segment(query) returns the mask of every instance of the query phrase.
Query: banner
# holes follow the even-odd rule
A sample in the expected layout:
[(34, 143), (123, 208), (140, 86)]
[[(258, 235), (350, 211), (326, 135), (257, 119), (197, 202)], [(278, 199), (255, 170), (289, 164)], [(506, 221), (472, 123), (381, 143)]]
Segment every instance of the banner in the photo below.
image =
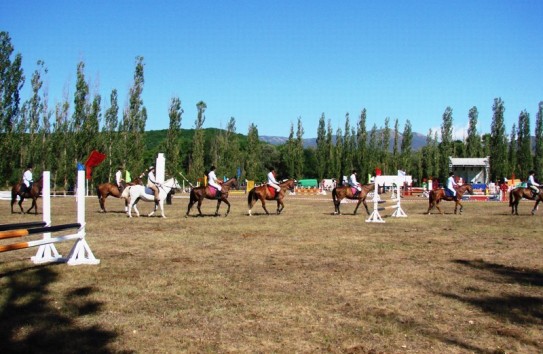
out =
[(91, 178), (92, 170), (92, 168), (97, 166), (101, 164), (105, 159), (106, 155), (99, 152), (100, 151), (93, 150), (90, 154), (86, 162), (85, 161), (86, 173), (86, 178), (87, 180)]

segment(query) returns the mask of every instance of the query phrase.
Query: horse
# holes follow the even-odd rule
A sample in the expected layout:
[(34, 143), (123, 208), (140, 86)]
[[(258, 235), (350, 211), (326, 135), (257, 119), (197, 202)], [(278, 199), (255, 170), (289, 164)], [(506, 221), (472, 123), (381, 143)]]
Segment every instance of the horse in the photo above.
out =
[(191, 189), (189, 202), (187, 210), (185, 217), (188, 217), (191, 209), (196, 202), (198, 202), (197, 207), (199, 214), (199, 216), (203, 216), (201, 209), (201, 205), (204, 199), (217, 199), (217, 204), (215, 214), (215, 216), (219, 216), (219, 209), (222, 202), (224, 202), (228, 207), (226, 212), (225, 217), (229, 214), (230, 208), (230, 204), (228, 200), (228, 193), (231, 188), (238, 188), (238, 183), (237, 178), (234, 177), (225, 182), (222, 185), (220, 198), (217, 198), (216, 195), (217, 191), (210, 186), (202, 186)]
[(456, 200), (451, 196), (446, 196), (444, 189), (439, 189), (433, 190), (429, 192), (429, 207), (427, 213), (429, 215), (434, 206), (438, 209), (441, 214), (444, 212), (439, 208), (439, 204), (441, 200), (451, 201), (455, 200), (455, 205), (454, 214), (457, 214), (458, 206), (460, 206), (459, 213), (461, 214), (463, 210), (463, 206), (461, 202), (462, 197), (464, 193), (468, 192), (469, 194), (473, 194), (473, 190), (471, 184), (467, 183), (460, 186), (455, 186), (456, 194)]
[[(100, 212), (106, 213), (105, 202), (106, 198), (111, 195), (116, 198), (121, 198), (121, 193), (118, 187), (115, 183), (111, 183), (107, 182), (101, 184), (96, 187), (97, 196), (99, 201), (100, 207)], [(133, 182), (127, 183), (125, 187), (137, 184), (141, 184), (141, 179), (137, 178)], [(128, 206), (128, 201), (125, 199), (125, 212)]]
[(249, 207), (248, 215), (251, 216), (251, 210), (256, 201), (260, 200), (263, 208), (268, 216), (269, 214), (265, 204), (265, 200), (277, 200), (277, 208), (276, 213), (280, 214), (284, 208), (283, 198), (284, 198), (286, 190), (293, 192), (296, 184), (296, 180), (294, 179), (283, 180), (279, 185), (281, 190), (278, 193), (273, 187), (266, 184), (251, 189), (248, 195), (248, 209)]
[[(42, 191), (43, 187), (43, 175), (37, 181), (33, 183), (30, 190), (27, 189), (23, 195), (21, 195), (18, 204), (20, 208), (22, 214), (26, 214), (25, 213), (23, 209), (22, 204), (25, 198), (32, 198), (32, 203), (30, 208), (25, 212), (30, 213), (30, 210), (34, 209), (36, 216), (38, 212), (37, 204), (36, 202)], [(13, 207), (17, 199), (22, 183), (22, 181), (12, 186), (11, 193), (11, 213), (14, 213)]]
[[(131, 211), (133, 207), (138, 218), (140, 215), (136, 205), (140, 199), (149, 202), (154, 202), (154, 195), (153, 191), (139, 184), (137, 185), (127, 186), (120, 197), (128, 201), (127, 216), (132, 217)], [(178, 182), (175, 178), (171, 178), (162, 183), (157, 185), (159, 192), (159, 199), (158, 205), (161, 210), (162, 217), (166, 218), (164, 211), (164, 201), (172, 189), (177, 189), (181, 188)], [(155, 203), (153, 211), (147, 215), (150, 217), (157, 211), (157, 203)]]
[(543, 201), (543, 190), (539, 187), (539, 194), (534, 196), (532, 191), (530, 188), (518, 187), (519, 188), (512, 189), (509, 193), (509, 205), (512, 209), (512, 215), (518, 215), (518, 206), (521, 199), (524, 198), (530, 200), (535, 200), (536, 202), (531, 212), (532, 215), (535, 215), (535, 211), (536, 211), (539, 203)]
[(348, 185), (335, 187), (332, 191), (332, 196), (335, 209), (334, 215), (341, 215), (340, 208), (340, 202), (345, 198), (353, 200), (359, 200), (354, 211), (353, 215), (356, 215), (358, 209), (360, 204), (363, 203), (364, 206), (368, 215), (370, 215), (366, 202), (366, 198), (369, 192), (375, 189), (374, 183), (369, 184), (361, 185), (362, 189), (358, 194), (354, 195), (353, 192), (353, 187)]

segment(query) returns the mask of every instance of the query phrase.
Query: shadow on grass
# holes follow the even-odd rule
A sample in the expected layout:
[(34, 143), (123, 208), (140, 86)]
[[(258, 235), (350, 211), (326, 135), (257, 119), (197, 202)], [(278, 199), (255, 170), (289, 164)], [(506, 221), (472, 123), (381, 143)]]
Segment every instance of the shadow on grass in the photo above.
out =
[(0, 352), (5, 353), (111, 353), (107, 346), (116, 337), (116, 333), (94, 326), (86, 327), (75, 322), (76, 318), (98, 313), (101, 309), (102, 303), (88, 299), (97, 289), (90, 287), (84, 287), (68, 290), (62, 299), (51, 299), (48, 286), (58, 280), (58, 274), (55, 269), (57, 264), (47, 264), (8, 272), (0, 274), (3, 285), (0, 291)]

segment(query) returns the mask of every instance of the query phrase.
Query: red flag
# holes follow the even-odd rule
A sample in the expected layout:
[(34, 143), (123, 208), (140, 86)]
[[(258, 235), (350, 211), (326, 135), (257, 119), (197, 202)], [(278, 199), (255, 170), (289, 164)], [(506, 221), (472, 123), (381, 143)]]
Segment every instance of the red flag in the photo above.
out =
[(99, 152), (100, 151), (93, 150), (90, 154), (86, 162), (85, 161), (86, 173), (86, 179), (90, 179), (91, 178), (92, 168), (98, 166), (106, 157), (106, 155)]

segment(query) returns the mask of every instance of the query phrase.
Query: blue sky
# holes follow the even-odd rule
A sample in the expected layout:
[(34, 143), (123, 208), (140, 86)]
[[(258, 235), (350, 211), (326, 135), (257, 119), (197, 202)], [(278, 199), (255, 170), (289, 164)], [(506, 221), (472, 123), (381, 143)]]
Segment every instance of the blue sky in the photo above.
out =
[(409, 118), (415, 131), (424, 134), (430, 129), (439, 129), (446, 106), (453, 108), (455, 135), (461, 136), (468, 123), (468, 110), (475, 105), (479, 111), (479, 133), (490, 132), (493, 98), (500, 97), (505, 101), (507, 134), (523, 109), (530, 112), (532, 132), (539, 102), (543, 100), (543, 0), (493, 1), (255, 1), (67, 1), (1, 0), (0, 30), (8, 31), (16, 51), (22, 54), (27, 80), (23, 93), (23, 100), (30, 96), (30, 78), (40, 58), (50, 70), (45, 78), (51, 107), (66, 96), (73, 102), (77, 64), (85, 61), (85, 74), (93, 92), (101, 94), (104, 110), (108, 107), (111, 89), (119, 91), (119, 104), (124, 108), (133, 76), (136, 55), (144, 56), (145, 82), (143, 100), (148, 112), (147, 130), (168, 129), (168, 110), (172, 97), (180, 97), (184, 111), (182, 128), (193, 128), (196, 115), (196, 103), (202, 99), (207, 105), (205, 127), (224, 128), (231, 116), (235, 118), (238, 133), (246, 134), (250, 123), (256, 123), (260, 135), (288, 136), (291, 124), (301, 117), (305, 138), (316, 137), (320, 114), (331, 120), (334, 131), (344, 127), (345, 114), (349, 112), (351, 124), (355, 124), (362, 109), (367, 108), (367, 128), (383, 126), (386, 117), (399, 120), (401, 131)]

